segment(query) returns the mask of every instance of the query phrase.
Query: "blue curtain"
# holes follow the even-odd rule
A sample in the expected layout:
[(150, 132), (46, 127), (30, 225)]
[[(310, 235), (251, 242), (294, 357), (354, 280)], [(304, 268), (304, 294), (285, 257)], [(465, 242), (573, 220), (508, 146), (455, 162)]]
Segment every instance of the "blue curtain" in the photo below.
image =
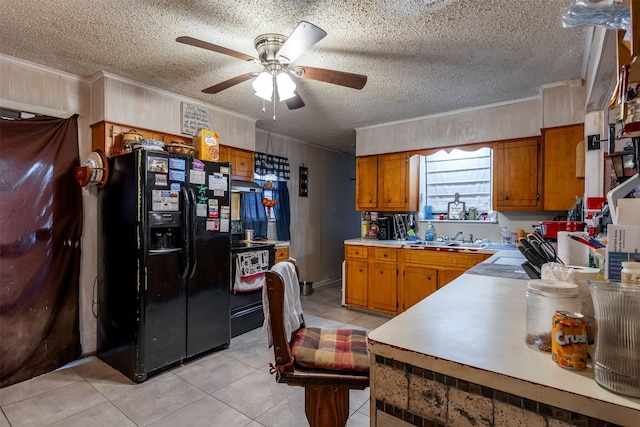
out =
[(267, 238), (267, 224), (268, 222), (264, 206), (262, 203), (262, 193), (252, 192), (241, 194), (241, 205), (242, 209), (241, 216), (242, 224), (244, 229), (253, 229), (255, 238)]
[(286, 181), (279, 181), (275, 183), (275, 190), (277, 203), (274, 208), (274, 214), (276, 221), (277, 239), (280, 240), (286, 241), (290, 240), (290, 205), (289, 194)]

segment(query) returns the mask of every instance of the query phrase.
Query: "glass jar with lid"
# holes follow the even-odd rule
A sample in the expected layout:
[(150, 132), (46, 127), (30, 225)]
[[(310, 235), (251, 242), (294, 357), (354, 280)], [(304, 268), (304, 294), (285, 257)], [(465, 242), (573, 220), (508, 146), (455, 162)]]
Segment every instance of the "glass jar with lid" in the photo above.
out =
[(545, 352), (551, 352), (551, 340), (552, 320), (556, 311), (561, 310), (572, 312), (579, 312), (581, 309), (581, 302), (579, 294), (579, 288), (577, 284), (560, 281), (543, 279), (529, 280), (526, 293), (527, 311), (526, 338), (526, 344), (533, 349)]
[(628, 261), (630, 262), (622, 262), (621, 264), (622, 268), (621, 273), (621, 281), (622, 285), (627, 286), (636, 286), (640, 287), (640, 262)]

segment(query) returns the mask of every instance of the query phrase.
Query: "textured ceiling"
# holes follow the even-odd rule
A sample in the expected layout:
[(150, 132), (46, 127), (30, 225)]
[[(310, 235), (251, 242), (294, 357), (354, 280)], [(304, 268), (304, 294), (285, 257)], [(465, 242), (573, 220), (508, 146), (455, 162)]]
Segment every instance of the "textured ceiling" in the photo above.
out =
[[(108, 72), (256, 118), (258, 127), (345, 152), (355, 152), (355, 128), (537, 95), (541, 85), (582, 77), (585, 30), (581, 28), (561, 28), (560, 17), (572, 0), (376, 0), (354, 1), (332, 0), (268, 0), (181, 1), (157, 0), (89, 0), (27, 1), (4, 2), (0, 22), (0, 52), (81, 76), (90, 76), (99, 71)], [(259, 66), (228, 56), (175, 42), (176, 37), (186, 35), (256, 56), (253, 44), (255, 36), (269, 32), (289, 35), (302, 19), (325, 29), (328, 35), (293, 63), (368, 75), (368, 81), (362, 91), (306, 79), (297, 80), (298, 91), (307, 106), (297, 110), (288, 110), (282, 102), (276, 109), (277, 120), (273, 122), (270, 107), (262, 113), (262, 100), (254, 96), (250, 82), (244, 82), (214, 95), (201, 93), (202, 89), (241, 74), (260, 70)]]

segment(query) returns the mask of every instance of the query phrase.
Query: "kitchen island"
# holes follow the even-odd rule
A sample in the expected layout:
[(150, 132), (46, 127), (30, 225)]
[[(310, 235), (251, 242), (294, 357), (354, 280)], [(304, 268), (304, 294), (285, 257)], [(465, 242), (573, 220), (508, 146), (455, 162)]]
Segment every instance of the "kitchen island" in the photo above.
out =
[(526, 311), (525, 293), (527, 281), (514, 279), (469, 274), (465, 274), (368, 334), (371, 359), (371, 426), (439, 425), (472, 426), (484, 425), (507, 426), (583, 426), (615, 424), (626, 426), (640, 426), (640, 400), (611, 393), (596, 384), (591, 364), (585, 371), (567, 370), (554, 364), (549, 354), (530, 349), (525, 345)]

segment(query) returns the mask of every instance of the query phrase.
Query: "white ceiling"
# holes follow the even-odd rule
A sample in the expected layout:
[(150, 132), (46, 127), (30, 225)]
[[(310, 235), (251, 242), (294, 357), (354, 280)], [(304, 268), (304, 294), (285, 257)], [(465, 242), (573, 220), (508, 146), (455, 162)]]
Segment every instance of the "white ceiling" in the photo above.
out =
[[(99, 71), (108, 72), (256, 118), (259, 128), (346, 152), (355, 152), (355, 128), (537, 95), (541, 85), (583, 77), (584, 28), (561, 28), (561, 15), (572, 0), (366, 0), (362, 1), (314, 0), (191, 0), (85, 0), (35, 1), (4, 1), (0, 21), (0, 52), (81, 76), (90, 76)], [(289, 35), (302, 19), (325, 29), (328, 35), (293, 63), (368, 75), (368, 81), (362, 91), (306, 79), (295, 80), (306, 107), (289, 111), (283, 103), (276, 108), (277, 121), (273, 122), (271, 109), (262, 113), (262, 100), (254, 96), (250, 82), (244, 82), (214, 95), (201, 93), (202, 89), (244, 73), (261, 70), (258, 66), (236, 58), (175, 42), (176, 37), (186, 35), (226, 47), (256, 57), (253, 43), (256, 36), (271, 32)]]

